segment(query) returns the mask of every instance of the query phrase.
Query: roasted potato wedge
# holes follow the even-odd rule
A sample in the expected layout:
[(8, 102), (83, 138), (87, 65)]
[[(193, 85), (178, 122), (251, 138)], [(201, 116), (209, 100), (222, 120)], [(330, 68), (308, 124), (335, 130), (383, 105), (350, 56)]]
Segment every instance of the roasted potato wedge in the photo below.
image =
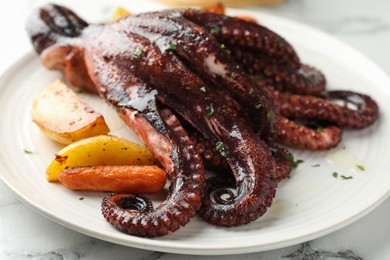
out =
[(43, 89), (34, 97), (32, 105), (32, 120), (39, 127), (41, 131), (54, 141), (64, 144), (69, 144), (75, 141), (85, 138), (109, 133), (109, 129), (102, 115), (80, 99), (71, 89), (59, 80), (56, 80)]
[(116, 165), (151, 165), (155, 163), (155, 160), (151, 152), (145, 147), (122, 138), (110, 135), (101, 135), (77, 141), (65, 147), (56, 154), (46, 171), (47, 180), (51, 182), (58, 181), (58, 177), (61, 171), (67, 167), (82, 166), (93, 166)]
[(114, 11), (113, 15), (112, 15), (110, 20), (113, 22), (121, 18), (132, 15), (129, 11), (124, 8), (120, 6), (118, 6)]

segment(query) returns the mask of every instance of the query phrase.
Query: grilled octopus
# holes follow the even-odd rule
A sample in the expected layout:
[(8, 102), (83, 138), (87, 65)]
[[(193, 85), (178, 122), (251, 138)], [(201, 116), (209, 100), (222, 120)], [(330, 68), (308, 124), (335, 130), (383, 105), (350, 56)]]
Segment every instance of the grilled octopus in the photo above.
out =
[[(364, 127), (375, 121), (378, 111), (376, 103), (367, 96), (350, 92), (324, 93), (325, 80), (322, 74), (312, 67), (301, 63), (293, 48), (281, 37), (261, 25), (214, 13), (192, 9), (177, 9), (139, 14), (106, 24), (89, 24), (66, 7), (50, 4), (34, 11), (27, 24), (27, 30), (35, 49), (48, 69), (60, 70), (71, 84), (79, 88), (95, 92), (114, 107), (123, 120), (133, 129), (152, 152), (166, 172), (170, 182), (169, 193), (165, 201), (155, 208), (147, 197), (139, 194), (110, 194), (103, 199), (102, 212), (107, 221), (123, 232), (133, 235), (151, 237), (164, 235), (183, 226), (197, 213), (205, 220), (219, 226), (237, 226), (256, 220), (266, 212), (274, 197), (278, 181), (288, 176), (293, 166), (289, 151), (275, 143), (316, 150), (332, 148), (339, 143), (343, 126)], [(330, 102), (332, 96), (349, 101), (349, 96), (360, 97), (358, 109), (349, 113), (342, 112), (349, 109)], [(300, 117), (310, 119), (316, 118), (336, 124), (327, 126), (320, 132), (293, 120)], [(216, 169), (226, 174), (205, 180), (205, 167)], [(314, 114), (300, 111), (296, 106), (306, 109), (311, 103), (318, 107)], [(269, 67), (271, 63), (278, 63), (277, 69), (258, 75)], [(358, 125), (351, 123), (361, 114), (367, 116)], [(330, 114), (335, 110), (339, 111), (336, 118)], [(295, 92), (285, 92), (286, 88)]]

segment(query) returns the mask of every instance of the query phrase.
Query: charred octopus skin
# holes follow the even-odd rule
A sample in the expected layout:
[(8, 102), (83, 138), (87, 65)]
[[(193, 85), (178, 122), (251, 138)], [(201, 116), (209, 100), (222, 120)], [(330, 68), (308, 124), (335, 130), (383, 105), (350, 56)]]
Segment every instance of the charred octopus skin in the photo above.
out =
[[(177, 15), (168, 16), (164, 13), (153, 13), (143, 14), (111, 24), (89, 25), (70, 10), (56, 5), (49, 5), (39, 9), (32, 17), (34, 25), (28, 29), (35, 48), (40, 54), (45, 67), (62, 70), (67, 79), (72, 79), (73, 84), (96, 92), (114, 106), (125, 122), (137, 132), (167, 172), (171, 183), (167, 199), (154, 210), (149, 201), (142, 196), (114, 194), (104, 199), (102, 205), (103, 216), (116, 228), (127, 233), (140, 236), (161, 236), (186, 224), (197, 210), (205, 220), (217, 225), (235, 226), (247, 223), (260, 217), (271, 204), (277, 184), (275, 176), (275, 160), (270, 148), (234, 110), (224, 104), (219, 91), (227, 96), (231, 90), (236, 96), (252, 88), (255, 82), (242, 71), (236, 71), (236, 65), (227, 53), (220, 50), (220, 44), (211, 36), (193, 23)], [(222, 198), (215, 200), (210, 197), (214, 186), (208, 185), (201, 210), (201, 199), (204, 188), (204, 168), (191, 140), (173, 112), (205, 136), (218, 149), (234, 175), (235, 196), (221, 203)], [(265, 106), (255, 114), (260, 125), (257, 129), (269, 133), (271, 126), (265, 115), (275, 113), (273, 105), (264, 94), (267, 90), (258, 89), (249, 100), (252, 105), (261, 103)], [(197, 57), (192, 65), (191, 57)]]
[[(218, 40), (223, 48), (228, 49), (233, 59), (249, 74), (258, 82), (257, 87), (263, 89), (268, 88), (281, 114), (275, 121), (272, 136), (275, 141), (294, 148), (317, 150), (324, 150), (336, 147), (342, 140), (342, 128), (358, 129), (367, 127), (375, 122), (380, 114), (376, 102), (366, 95), (349, 91), (326, 91), (326, 80), (324, 75), (314, 67), (302, 63), (292, 46), (282, 37), (262, 25), (236, 18), (194, 9), (184, 9), (180, 11), (183, 16), (201, 26)], [(310, 120), (312, 125), (322, 126), (314, 129), (300, 122)]]
[[(288, 176), (293, 165), (289, 151), (275, 143), (315, 150), (331, 149), (341, 141), (341, 127), (364, 127), (373, 123), (378, 116), (378, 109), (375, 102), (367, 96), (351, 92), (325, 92), (325, 79), (321, 72), (310, 66), (302, 64), (291, 45), (281, 37), (263, 26), (228, 16), (192, 9), (177, 9), (139, 14), (107, 24), (89, 24), (67, 8), (56, 5), (47, 5), (35, 11), (28, 22), (27, 29), (35, 49), (48, 69), (61, 70), (68, 81), (77, 87), (95, 92), (114, 107), (123, 120), (136, 132), (166, 171), (170, 182), (169, 193), (165, 201), (154, 209), (149, 198), (136, 194), (112, 194), (105, 197), (102, 203), (102, 213), (106, 220), (121, 231), (133, 235), (151, 237), (164, 235), (183, 226), (197, 213), (207, 222), (221, 226), (236, 226), (248, 223), (261, 217), (272, 203), (278, 181)], [(301, 123), (301, 119), (328, 121), (322, 132)], [(205, 166), (227, 173), (205, 181)], [(339, 105), (331, 100), (338, 99), (355, 104), (357, 99), (352, 97), (358, 97), (358, 108), (353, 111), (346, 105)]]

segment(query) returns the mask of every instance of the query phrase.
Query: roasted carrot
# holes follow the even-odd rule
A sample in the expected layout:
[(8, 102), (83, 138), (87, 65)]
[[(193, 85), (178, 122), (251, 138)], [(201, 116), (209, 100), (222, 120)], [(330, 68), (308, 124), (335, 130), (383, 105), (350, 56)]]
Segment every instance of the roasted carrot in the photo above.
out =
[(249, 22), (258, 23), (256, 19), (254, 17), (247, 15), (237, 15), (236, 17), (238, 18)]
[(128, 166), (93, 166), (71, 167), (66, 168), (61, 171), (59, 177), (59, 181), (67, 188), (75, 190), (98, 191), (126, 192), (149, 193), (156, 192), (162, 190), (166, 182), (166, 174), (163, 170), (156, 166), (136, 166), (132, 165)]
[(225, 8), (223, 4), (219, 2), (218, 3), (210, 4), (211, 5), (202, 6), (201, 9), (204, 10), (212, 12), (219, 14), (225, 14)]

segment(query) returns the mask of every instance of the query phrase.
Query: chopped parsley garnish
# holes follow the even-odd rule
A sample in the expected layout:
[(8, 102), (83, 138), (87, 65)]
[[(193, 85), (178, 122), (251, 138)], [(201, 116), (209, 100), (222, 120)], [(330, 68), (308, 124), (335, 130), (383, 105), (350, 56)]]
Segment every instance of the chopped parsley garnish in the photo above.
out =
[(289, 153), (286, 157), (286, 159), (293, 161), (294, 159), (294, 155), (291, 153)]
[(299, 164), (303, 163), (304, 161), (300, 159), (296, 159), (298, 160), (293, 160), (293, 168), (297, 168)]
[(177, 44), (173, 43), (170, 45), (170, 50), (176, 50), (177, 46)]
[(270, 121), (271, 121), (272, 117), (272, 113), (270, 112), (268, 112), (266, 116), (267, 120)]
[(137, 48), (134, 52), (134, 54), (133, 52), (134, 56), (139, 57), (141, 56), (143, 52), (142, 51), (140, 48)]
[(356, 165), (357, 168), (362, 171), (365, 171), (365, 167), (362, 165)]
[(84, 200), (84, 197), (80, 197), (79, 200)]
[(29, 154), (34, 154), (34, 152), (30, 150), (24, 149), (24, 151), (23, 149), (24, 153)]
[(257, 109), (257, 110), (261, 108), (262, 106), (262, 104), (259, 104), (254, 107)]
[(311, 167), (320, 167), (320, 164), (313, 164), (315, 165), (311, 165)]
[(233, 79), (237, 77), (237, 73), (233, 72), (232, 71), (231, 76)]
[(220, 25), (215, 25), (213, 29), (213, 32), (217, 33), (221, 32), (221, 28)]
[(300, 159), (295, 160), (294, 155), (291, 153), (289, 153), (286, 157), (287, 160), (291, 160), (293, 163), (293, 168), (297, 168), (299, 164), (303, 163), (304, 161)]
[(223, 43), (222, 45), (221, 43), (220, 48), (225, 49), (226, 47)]
[(226, 158), (227, 156), (227, 154), (225, 150), (224, 143), (222, 142), (217, 142), (216, 145), (215, 150), (219, 152), (222, 157)]
[(217, 142), (216, 146), (216, 150), (219, 151), (222, 149), (224, 149), (224, 143), (222, 142)]
[(213, 115), (215, 111), (212, 102), (208, 108), (209, 111), (207, 115), (210, 116), (212, 116)]
[(201, 87), (200, 90), (201, 92), (206, 93), (206, 88), (205, 87)]
[[(353, 176), (349, 176), (341, 175), (340, 174), (340, 179), (344, 180), (348, 180), (353, 179)], [(339, 176), (339, 174), (337, 172), (333, 172), (332, 175), (334, 178), (338, 178)]]
[(321, 132), (323, 132), (323, 128), (324, 127), (320, 126), (318, 127), (317, 127), (316, 131)]

